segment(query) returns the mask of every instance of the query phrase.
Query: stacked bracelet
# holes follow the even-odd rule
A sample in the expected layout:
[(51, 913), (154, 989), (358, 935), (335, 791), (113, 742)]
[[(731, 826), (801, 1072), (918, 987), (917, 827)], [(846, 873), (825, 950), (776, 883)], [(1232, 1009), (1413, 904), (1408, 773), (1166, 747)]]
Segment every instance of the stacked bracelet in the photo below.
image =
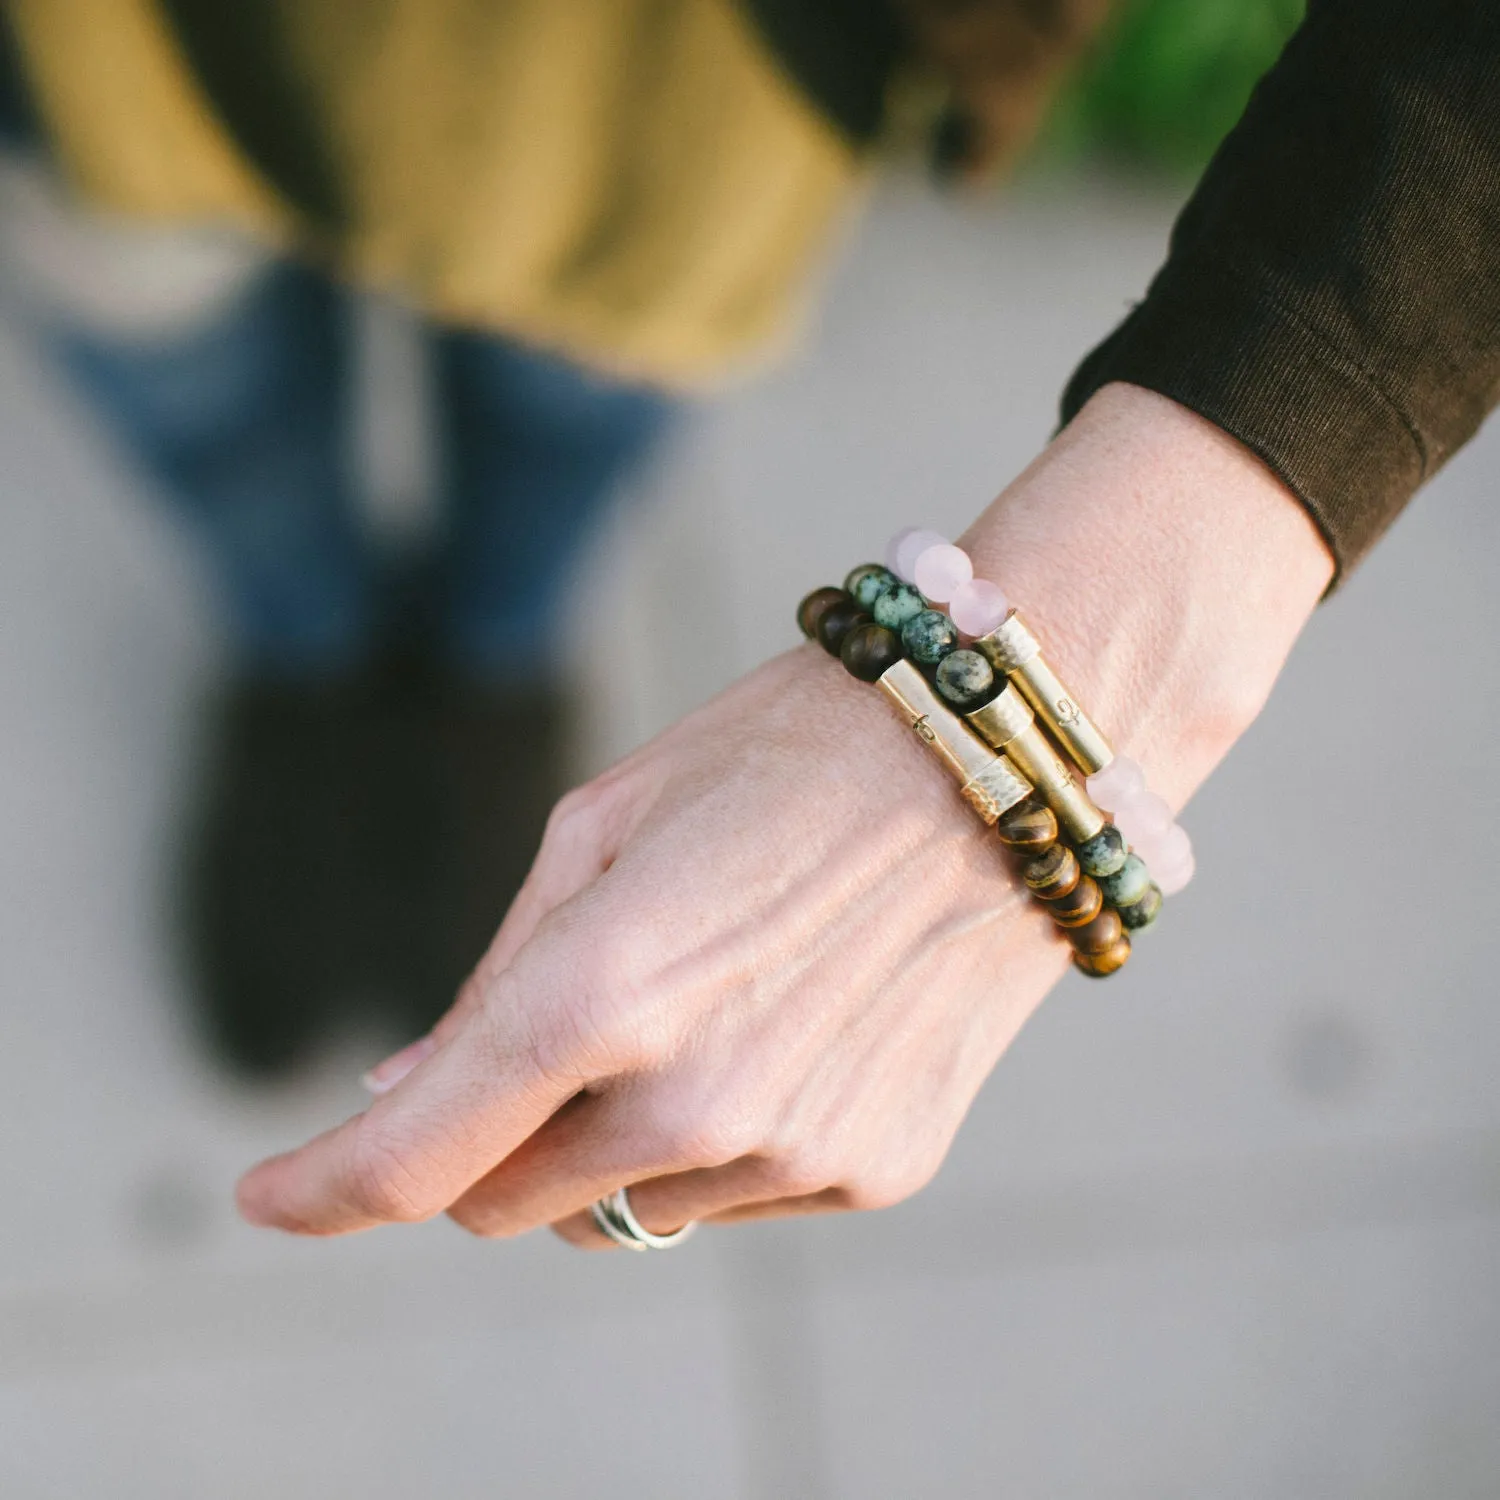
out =
[(1097, 978), (1117, 971), (1131, 955), (1131, 934), (1155, 922), (1165, 894), (1180, 890), (1193, 875), (1192, 848), (1164, 801), (1148, 792), (1139, 766), (1115, 752), (1044, 659), (1039, 643), (995, 583), (975, 579), (968, 556), (933, 532), (907, 531), (893, 539), (885, 566), (867, 563), (850, 573), (843, 588), (820, 588), (801, 602), (798, 624), (858, 678), (877, 685), (958, 781), (967, 801), (1021, 860), (1024, 883), (1070, 940), (1078, 969)]

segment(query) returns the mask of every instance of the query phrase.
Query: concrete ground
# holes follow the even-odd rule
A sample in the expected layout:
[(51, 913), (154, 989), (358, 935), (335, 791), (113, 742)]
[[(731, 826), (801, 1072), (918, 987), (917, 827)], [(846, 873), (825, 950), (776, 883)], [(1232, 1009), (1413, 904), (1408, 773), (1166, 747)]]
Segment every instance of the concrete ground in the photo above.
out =
[[(1071, 979), (1046, 1004), (985, 1088), (940, 1180), (913, 1204), (876, 1216), (707, 1233), (671, 1257), (580, 1257), (543, 1235), (509, 1245), (477, 1243), (444, 1222), (337, 1242), (293, 1243), (241, 1227), (228, 1204), (237, 1169), (359, 1107), (356, 1075), (385, 1039), (356, 1037), (301, 1086), (255, 1096), (207, 1074), (178, 1023), (181, 1000), (164, 943), (159, 875), (192, 741), (191, 705), (215, 658), (203, 598), (150, 498), (26, 350), (11, 312), (0, 328), (0, 1381), (0, 1494), (11, 1500), (297, 1500), (328, 1497), (896, 1500), (1012, 1496), (1033, 1500), (1398, 1500), (1494, 1496), (1500, 1484), (1500, 935), (1488, 875), (1495, 848), (1500, 428), (1483, 435), (1416, 503), (1375, 558), (1315, 620), (1267, 713), (1189, 810), (1201, 873), (1162, 931), (1107, 993)], [(617, 644), (611, 679), (596, 681), (596, 764), (791, 640), (794, 602), (914, 518), (956, 528), (1045, 440), (1061, 378), (1139, 290), (1159, 256), (1171, 206), (1090, 189), (1026, 193), (1004, 205), (952, 206), (896, 181), (836, 273), (816, 335), (792, 364), (707, 413), (597, 550), (580, 593), (580, 639), (606, 624)], [(399, 334), (381, 325), (372, 400), (389, 464), (401, 462)]]

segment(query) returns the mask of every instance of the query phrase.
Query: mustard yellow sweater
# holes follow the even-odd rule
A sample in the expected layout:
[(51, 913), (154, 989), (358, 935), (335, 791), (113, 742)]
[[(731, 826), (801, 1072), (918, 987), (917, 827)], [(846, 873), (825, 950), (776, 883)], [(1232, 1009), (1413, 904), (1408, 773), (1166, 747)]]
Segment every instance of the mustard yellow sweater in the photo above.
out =
[(11, 15), (41, 111), (65, 170), (90, 200), (124, 213), (172, 223), (225, 222), (275, 246), (321, 253), (341, 275), (406, 296), (437, 318), (507, 333), (610, 369), (680, 386), (712, 380), (762, 356), (789, 332), (811, 271), (862, 174), (856, 153), (781, 73), (732, 0), (279, 0), (277, 37), (303, 90), (316, 100), (323, 153), (337, 175), (345, 211), (336, 230), (315, 224), (258, 170), (224, 124), (159, 0), (10, 0)]

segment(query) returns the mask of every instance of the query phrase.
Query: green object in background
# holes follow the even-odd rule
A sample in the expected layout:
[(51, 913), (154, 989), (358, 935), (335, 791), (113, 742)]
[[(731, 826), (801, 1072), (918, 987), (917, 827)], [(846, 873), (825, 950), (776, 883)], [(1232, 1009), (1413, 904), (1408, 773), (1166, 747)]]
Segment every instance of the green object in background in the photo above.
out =
[(1097, 158), (1179, 176), (1198, 173), (1240, 115), (1258, 78), (1269, 68), (1304, 15), (1305, 0), (1124, 0), (1091, 54), (1061, 94), (1041, 138), (1037, 153), (1043, 162), (1059, 158)]

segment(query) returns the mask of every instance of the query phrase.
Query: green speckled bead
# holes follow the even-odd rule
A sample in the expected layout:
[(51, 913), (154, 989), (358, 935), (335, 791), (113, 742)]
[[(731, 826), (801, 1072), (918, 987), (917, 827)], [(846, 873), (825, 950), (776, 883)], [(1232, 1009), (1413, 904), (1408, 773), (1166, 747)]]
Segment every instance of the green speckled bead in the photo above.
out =
[(896, 581), (877, 594), (869, 609), (876, 622), (888, 628), (899, 632), (906, 622), (925, 610), (926, 605), (922, 595), (911, 585)]
[(1117, 910), (1123, 926), (1130, 931), (1141, 931), (1153, 924), (1160, 914), (1163, 904), (1163, 895), (1159, 887), (1153, 883), (1142, 898), (1131, 904), (1120, 906)]
[(834, 604), (843, 602), (848, 597), (842, 589), (829, 586), (812, 591), (800, 604), (797, 613), (798, 626), (809, 640), (817, 640), (817, 630), (822, 614)]
[(843, 664), (850, 674), (862, 681), (873, 683), (877, 681), (885, 671), (903, 657), (900, 638), (891, 630), (872, 622), (856, 625), (845, 635), (841, 646), (840, 655)]
[(887, 588), (899, 582), (895, 574), (880, 564), (870, 563), (858, 567), (851, 571), (844, 581), (844, 589), (867, 611), (871, 610), (876, 597)]
[(817, 640), (831, 655), (839, 656), (844, 637), (856, 626), (868, 622), (869, 616), (850, 598), (846, 598), (832, 604), (822, 612), (817, 624)]
[(1128, 850), (1123, 837), (1114, 825), (1106, 825), (1100, 833), (1077, 848), (1077, 854), (1080, 864), (1085, 872), (1097, 878), (1113, 876), (1123, 868), (1126, 862)]
[(901, 631), (901, 637), (907, 653), (913, 661), (925, 666), (935, 666), (947, 655), (958, 648), (959, 633), (949, 618), (939, 611), (924, 609), (906, 622)]
[(1130, 854), (1116, 872), (1100, 879), (1099, 883), (1106, 901), (1117, 908), (1133, 904), (1141, 900), (1151, 888), (1151, 881), (1146, 865), (1138, 856)]
[(974, 650), (961, 649), (949, 653), (937, 664), (936, 685), (943, 698), (965, 713), (980, 707), (994, 695), (996, 684), (994, 670), (986, 659)]

